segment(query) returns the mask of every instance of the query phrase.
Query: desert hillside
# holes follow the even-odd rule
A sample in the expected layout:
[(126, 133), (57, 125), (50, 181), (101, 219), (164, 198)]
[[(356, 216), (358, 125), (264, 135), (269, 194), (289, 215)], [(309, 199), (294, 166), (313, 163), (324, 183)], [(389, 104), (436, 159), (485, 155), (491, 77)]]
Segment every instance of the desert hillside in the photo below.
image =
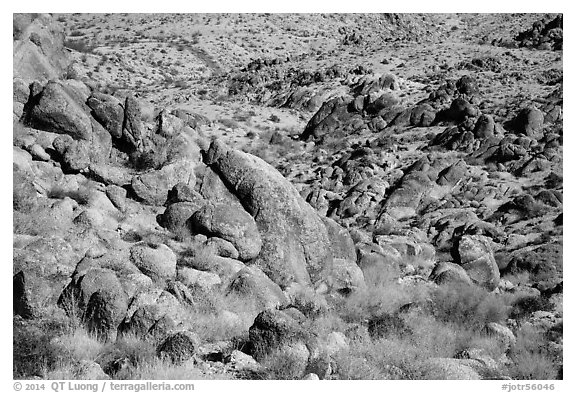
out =
[(555, 14), (13, 14), (13, 275), (14, 379), (513, 379), (551, 380), (563, 378), (563, 18)]

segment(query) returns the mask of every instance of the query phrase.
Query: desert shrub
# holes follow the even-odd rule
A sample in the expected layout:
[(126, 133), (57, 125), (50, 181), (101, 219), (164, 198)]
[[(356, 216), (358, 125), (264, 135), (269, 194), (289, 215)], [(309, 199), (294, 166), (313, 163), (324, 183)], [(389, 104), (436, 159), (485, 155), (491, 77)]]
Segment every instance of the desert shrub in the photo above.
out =
[(463, 326), (480, 329), (490, 322), (501, 322), (508, 316), (509, 308), (503, 299), (494, 294), (489, 293), (480, 287), (465, 284), (461, 285), (441, 286), (433, 292), (432, 298), (434, 306), (434, 314), (439, 321), (450, 322)]
[(140, 363), (130, 371), (130, 379), (137, 380), (186, 380), (190, 381), (197, 380), (220, 380), (233, 379), (229, 374), (216, 372), (212, 374), (203, 373), (198, 369), (192, 368), (186, 363), (180, 365), (174, 364), (168, 360), (162, 360), (158, 358)]
[(562, 354), (561, 350), (555, 350), (549, 346), (544, 333), (531, 326), (527, 325), (518, 330), (516, 344), (512, 349), (509, 356), (513, 363), (509, 367), (510, 376), (514, 379), (537, 380), (547, 380), (561, 378), (562, 368)]
[(339, 297), (331, 299), (331, 305), (339, 316), (346, 322), (361, 322), (375, 316), (387, 313), (392, 314), (398, 311), (400, 307), (406, 304), (416, 302), (423, 302), (427, 295), (428, 289), (424, 286), (416, 285), (412, 287), (405, 286), (386, 280), (384, 280), (375, 285), (368, 285), (367, 288), (355, 292), (345, 298)]
[(261, 359), (260, 363), (265, 369), (265, 379), (270, 380), (294, 380), (301, 379), (304, 373), (304, 371), (307, 365), (302, 363), (302, 359), (292, 351), (285, 348), (281, 348), (272, 351)]
[(181, 143), (177, 140), (173, 138), (165, 138), (157, 134), (155, 134), (149, 139), (147, 147), (142, 151), (136, 151), (130, 154), (129, 160), (133, 168), (140, 171), (154, 169), (159, 169), (168, 164), (181, 155)]
[(52, 211), (49, 205), (43, 200), (39, 200), (43, 202), (30, 211), (26, 213), (19, 211), (13, 211), (13, 233), (31, 235), (35, 236), (53, 234), (56, 232), (64, 230), (69, 223), (67, 220), (62, 220), (62, 218), (57, 215), (52, 214)]
[(383, 313), (379, 315), (371, 317), (368, 321), (368, 332), (373, 339), (392, 336), (404, 337), (412, 334), (412, 330), (399, 315)]
[(528, 296), (524, 296), (520, 297), (513, 301), (512, 305), (512, 309), (510, 313), (510, 317), (516, 319), (521, 319), (530, 316), (533, 312), (541, 310), (545, 311), (549, 311), (553, 309), (553, 305), (545, 298), (541, 296), (535, 296), (532, 295)]
[[(95, 360), (107, 374), (112, 375), (116, 379), (133, 379), (132, 371), (140, 365), (152, 363), (156, 360), (156, 348), (154, 343), (150, 341), (144, 340), (132, 335), (124, 335), (115, 342), (106, 344), (102, 349)], [(127, 364), (127, 367), (118, 368), (118, 364)]]
[(77, 202), (81, 205), (86, 205), (89, 203), (91, 195), (96, 189), (95, 184), (89, 181), (86, 181), (81, 184), (77, 190), (66, 189), (58, 185), (53, 186), (47, 193), (48, 198), (59, 199), (63, 199), (67, 197), (71, 198)]
[(95, 47), (83, 40), (65, 40), (64, 45), (66, 47), (75, 51), (83, 53), (93, 53)]
[(62, 353), (57, 350), (52, 342), (53, 338), (69, 331), (69, 320), (65, 318), (60, 318), (56, 312), (53, 317), (42, 319), (24, 321), (18, 317), (13, 319), (13, 370), (14, 378), (19, 379), (29, 378), (35, 376), (43, 377), (46, 373), (57, 365)]
[(240, 126), (238, 122), (232, 119), (224, 118), (222, 118), (218, 120), (223, 126), (228, 128), (235, 129), (239, 128)]
[(397, 338), (362, 341), (352, 341), (349, 351), (340, 351), (335, 355), (336, 373), (335, 378), (340, 379), (367, 380), (410, 379), (424, 379), (425, 375), (422, 362), (430, 357), (426, 351), (416, 346), (410, 341)]
[(62, 368), (63, 365), (83, 360), (89, 360), (94, 361), (99, 355), (102, 349), (103, 344), (97, 340), (97, 338), (89, 333), (83, 327), (79, 327), (69, 333), (64, 334), (51, 341), (52, 355), (56, 360), (59, 367)]

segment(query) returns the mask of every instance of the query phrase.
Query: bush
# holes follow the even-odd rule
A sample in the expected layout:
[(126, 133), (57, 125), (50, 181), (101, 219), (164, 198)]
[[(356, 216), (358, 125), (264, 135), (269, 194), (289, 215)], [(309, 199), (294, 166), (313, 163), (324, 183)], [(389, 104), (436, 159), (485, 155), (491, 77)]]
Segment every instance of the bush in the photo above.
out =
[(518, 298), (513, 302), (510, 317), (516, 319), (520, 319), (525, 318), (530, 316), (533, 312), (541, 310), (545, 311), (549, 311), (553, 309), (553, 305), (549, 301), (543, 297), (539, 296), (524, 296), (519, 298)]
[(68, 190), (59, 186), (55, 186), (48, 190), (47, 194), (48, 198), (61, 199), (68, 197), (74, 200), (81, 205), (86, 205), (89, 203), (91, 195), (96, 189), (94, 184), (89, 181), (85, 181), (87, 182), (82, 183), (77, 190)]
[(297, 356), (293, 351), (283, 348), (275, 350), (266, 355), (260, 362), (265, 369), (265, 379), (272, 380), (296, 380), (302, 378), (307, 364), (303, 364), (302, 359)]
[(180, 151), (181, 144), (176, 140), (172, 138), (165, 138), (155, 133), (149, 140), (149, 144), (144, 151), (136, 151), (130, 154), (130, 162), (133, 168), (137, 170), (142, 171), (153, 169), (157, 170), (160, 169), (180, 156), (181, 152)]
[[(141, 365), (153, 363), (156, 358), (156, 348), (155, 343), (137, 338), (137, 337), (129, 335), (124, 335), (114, 343), (110, 343), (103, 347), (96, 360), (100, 365), (104, 371), (115, 379), (134, 379), (132, 373), (134, 369)], [(122, 364), (127, 367), (118, 367)]]
[(509, 312), (509, 308), (501, 297), (489, 293), (477, 286), (462, 284), (464, 285), (442, 286), (435, 290), (432, 296), (434, 307), (434, 314), (438, 320), (448, 322), (478, 330), (490, 322), (500, 322), (506, 319)]
[(62, 358), (62, 352), (57, 349), (51, 341), (55, 338), (70, 331), (69, 320), (64, 317), (59, 318), (57, 312), (53, 318), (25, 321), (18, 317), (13, 318), (13, 374), (15, 379), (23, 379), (35, 376), (45, 377), (47, 372), (55, 367)]
[(509, 356), (513, 363), (509, 368), (510, 376), (514, 379), (537, 380), (548, 380), (561, 378), (562, 368), (562, 354), (561, 350), (554, 350), (548, 343), (546, 339), (545, 334), (528, 325), (518, 330), (516, 344), (513, 348)]
[(83, 40), (65, 40), (64, 45), (67, 48), (83, 53), (93, 53), (95, 47)]

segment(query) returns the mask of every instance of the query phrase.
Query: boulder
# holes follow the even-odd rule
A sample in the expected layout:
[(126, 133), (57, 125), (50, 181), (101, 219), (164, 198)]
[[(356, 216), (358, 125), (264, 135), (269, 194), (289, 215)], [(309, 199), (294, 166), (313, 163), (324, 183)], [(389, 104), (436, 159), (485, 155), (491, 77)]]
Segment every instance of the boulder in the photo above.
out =
[(249, 340), (253, 350), (253, 356), (257, 361), (273, 351), (286, 347), (293, 344), (306, 342), (309, 334), (301, 324), (306, 319), (303, 315), (297, 312), (290, 312), (291, 308), (287, 310), (264, 310), (257, 316), (249, 330)]
[(191, 220), (192, 229), (198, 233), (202, 233), (208, 236), (215, 236), (226, 240), (232, 243), (238, 251), (240, 260), (247, 261), (257, 257), (262, 246), (262, 241), (256, 223), (250, 214), (243, 210), (233, 206), (222, 204), (207, 204), (192, 215)]
[(189, 287), (199, 287), (205, 290), (208, 290), (214, 287), (217, 287), (223, 282), (217, 274), (202, 271), (191, 268), (185, 267), (180, 267), (177, 271), (177, 279)]
[(176, 275), (176, 266), (177, 258), (173, 251), (164, 244), (144, 243), (140, 243), (130, 247), (130, 260), (141, 272), (158, 282), (174, 279)]
[(488, 138), (494, 136), (496, 129), (496, 125), (492, 117), (492, 116), (486, 114), (482, 114), (476, 122), (473, 133), (475, 137), (480, 139), (484, 138)]
[(137, 197), (146, 203), (152, 205), (161, 205), (165, 203), (168, 195), (168, 191), (174, 187), (178, 183), (183, 182), (192, 187), (195, 181), (195, 176), (193, 170), (194, 164), (186, 160), (180, 160), (169, 164), (158, 170), (152, 170), (145, 173), (133, 176), (131, 183), (132, 188)]
[(127, 191), (123, 188), (113, 184), (106, 186), (106, 195), (115, 207), (121, 212), (126, 211), (126, 203)]
[(80, 311), (84, 323), (89, 331), (101, 339), (115, 341), (117, 330), (128, 308), (128, 300), (125, 292), (115, 272), (109, 269), (96, 267), (92, 267), (90, 259), (84, 258), (77, 266), (70, 283), (64, 290), (59, 298), (58, 303), (71, 317)]
[(132, 298), (124, 319), (120, 325), (118, 330), (121, 335), (130, 334), (145, 338), (150, 336), (160, 338), (166, 334), (174, 330), (181, 321), (182, 317), (186, 315), (186, 310), (174, 295), (159, 288), (150, 287), (144, 289), (140, 288), (140, 291)]
[(455, 261), (463, 267), (470, 278), (474, 283), (483, 287), (490, 291), (494, 290), (498, 285), (500, 278), (500, 273), (494, 257), (489, 238), (481, 235), (474, 235), (470, 236), (466, 235), (454, 242), (453, 254)]
[(192, 202), (179, 202), (170, 204), (162, 214), (158, 216), (157, 221), (163, 227), (173, 232), (179, 233), (178, 232), (182, 231), (190, 233), (191, 229), (189, 220), (194, 214), (204, 206), (205, 202), (206, 201), (200, 200)]
[(355, 262), (348, 260), (334, 257), (333, 264), (328, 281), (330, 290), (345, 295), (364, 289), (366, 285), (363, 272)]
[(92, 122), (89, 114), (83, 105), (76, 100), (76, 94), (66, 86), (59, 82), (55, 81), (49, 81), (39, 95), (34, 98), (35, 104), (31, 109), (29, 115), (29, 120), (35, 127), (45, 130), (69, 135), (78, 140), (90, 140), (92, 133)]
[(147, 137), (141, 118), (142, 117), (140, 103), (131, 95), (126, 97), (124, 105), (124, 119), (122, 133), (122, 140), (133, 150), (143, 150), (144, 141)]
[(354, 262), (356, 261), (356, 251), (353, 239), (347, 229), (344, 228), (332, 219), (327, 217), (322, 217), (322, 220), (326, 228), (330, 242), (332, 254), (334, 258), (339, 258)]
[(199, 339), (195, 334), (188, 331), (181, 331), (168, 336), (163, 342), (159, 344), (156, 350), (158, 357), (167, 359), (176, 364), (180, 364), (191, 358), (197, 351), (199, 344)]
[(245, 266), (242, 270), (238, 271), (231, 281), (227, 289), (227, 293), (233, 293), (242, 297), (246, 298), (248, 302), (252, 302), (262, 309), (276, 308), (280, 306), (284, 306), (288, 304), (288, 299), (277, 284), (272, 281), (258, 268), (254, 266)]
[(465, 179), (468, 173), (468, 168), (466, 164), (463, 160), (458, 160), (457, 162), (447, 167), (440, 172), (436, 181), (438, 185), (445, 186), (453, 186), (462, 179)]
[(165, 137), (170, 137), (179, 134), (182, 130), (184, 126), (184, 121), (178, 117), (173, 115), (169, 113), (168, 114), (166, 110), (162, 110), (158, 115), (156, 119), (157, 123), (157, 133)]
[(543, 136), (544, 114), (538, 109), (534, 107), (528, 107), (522, 109), (517, 115), (513, 121), (514, 128), (517, 133), (536, 139), (541, 139)]
[(430, 127), (435, 120), (436, 116), (436, 112), (432, 106), (428, 104), (424, 103), (416, 106), (410, 112), (410, 125), (418, 127)]
[(122, 137), (124, 117), (124, 110), (122, 102), (115, 97), (97, 92), (93, 92), (86, 103), (92, 110), (92, 114), (97, 121), (109, 132), (111, 136), (118, 139)]
[(216, 254), (217, 250), (213, 247), (206, 245), (201, 245), (191, 250), (178, 261), (179, 268), (180, 266), (193, 268), (202, 271), (217, 274), (222, 280), (228, 282), (242, 269), (247, 265), (233, 258), (219, 256)]
[(386, 201), (382, 213), (386, 212), (395, 219), (399, 219), (407, 217), (411, 217), (415, 215), (421, 201), (428, 191), (432, 183), (429, 177), (420, 171), (406, 174), (402, 179), (399, 186), (392, 192)]
[(107, 185), (115, 185), (121, 187), (125, 186), (130, 184), (132, 176), (127, 170), (123, 168), (118, 166), (114, 166), (102, 163), (103, 164), (98, 164), (92, 163), (89, 167), (90, 174), (94, 179)]
[(435, 283), (439, 285), (458, 285), (462, 284), (471, 285), (472, 283), (465, 269), (461, 266), (457, 264), (448, 262), (440, 262), (435, 266), (430, 275), (429, 279)]
[[(66, 145), (65, 151), (58, 151), (62, 155), (66, 155), (75, 157), (79, 155), (85, 156), (91, 162), (102, 162), (109, 156), (112, 148), (112, 142), (110, 134), (103, 129), (101, 125), (89, 115), (89, 109), (84, 103), (83, 98), (84, 94), (79, 87), (69, 83), (49, 81), (41, 92), (32, 98), (27, 109), (26, 122), (39, 129), (68, 135), (75, 141)], [(75, 161), (70, 157), (65, 157), (65, 161)]]
[(329, 237), (325, 226), (318, 214), (303, 199), (293, 185), (274, 168), (259, 158), (243, 152), (230, 149), (217, 139), (211, 144), (204, 161), (217, 172), (242, 203), (247, 212), (253, 216), (262, 240), (262, 248), (254, 263), (262, 269), (271, 279), (282, 287), (286, 287), (293, 281), (306, 284), (318, 281), (325, 270), (330, 270), (332, 259)]
[(486, 332), (488, 335), (496, 337), (500, 342), (504, 351), (506, 351), (513, 347), (516, 343), (516, 338), (513, 332), (507, 327), (502, 325), (495, 322), (489, 322), (485, 327)]

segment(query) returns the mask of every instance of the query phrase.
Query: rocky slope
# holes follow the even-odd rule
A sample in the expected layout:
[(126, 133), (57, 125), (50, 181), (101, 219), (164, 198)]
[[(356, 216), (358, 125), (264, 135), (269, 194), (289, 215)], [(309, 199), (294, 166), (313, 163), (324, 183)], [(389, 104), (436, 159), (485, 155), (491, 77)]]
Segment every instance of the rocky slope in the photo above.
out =
[[(562, 377), (563, 125), (562, 16), (536, 15), (352, 15), (330, 14), (304, 15), (169, 15), (106, 14), (14, 15), (13, 199), (14, 221), (14, 349), (15, 378), (110, 378), (469, 379), (554, 379)], [(521, 44), (506, 46), (503, 37)]]

